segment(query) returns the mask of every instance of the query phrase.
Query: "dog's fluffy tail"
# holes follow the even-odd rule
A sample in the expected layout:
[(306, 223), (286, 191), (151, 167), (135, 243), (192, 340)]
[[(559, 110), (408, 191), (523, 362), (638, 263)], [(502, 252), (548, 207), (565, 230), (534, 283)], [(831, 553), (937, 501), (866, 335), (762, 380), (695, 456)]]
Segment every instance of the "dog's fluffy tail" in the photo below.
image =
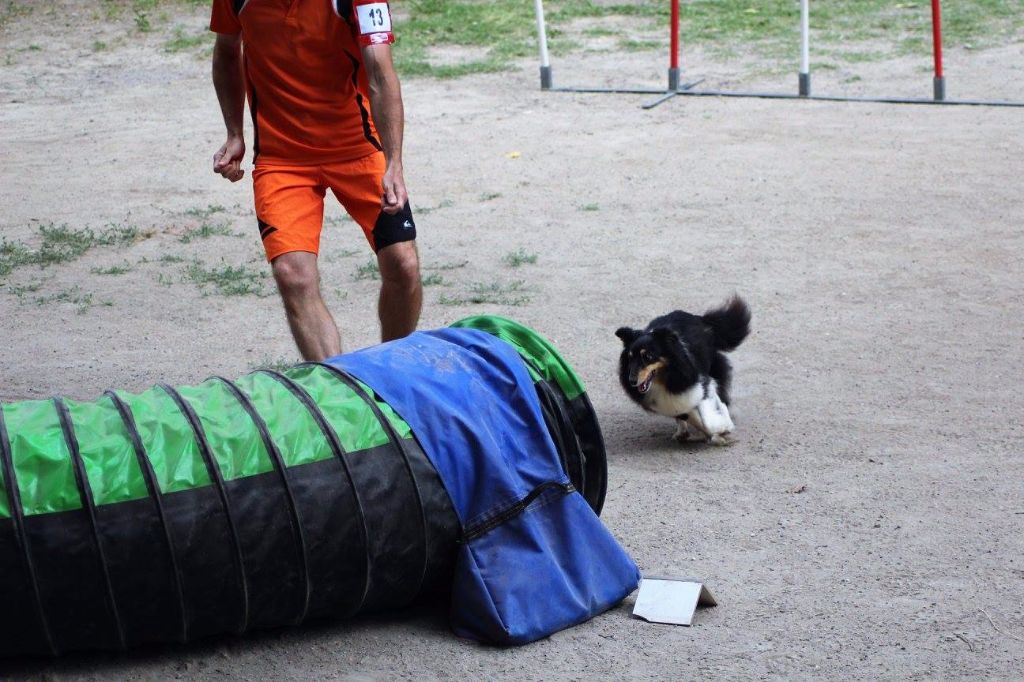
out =
[(748, 305), (738, 295), (734, 295), (722, 307), (708, 311), (702, 316), (702, 320), (710, 327), (714, 338), (714, 344), (720, 351), (731, 351), (738, 347), (749, 334), (751, 315)]

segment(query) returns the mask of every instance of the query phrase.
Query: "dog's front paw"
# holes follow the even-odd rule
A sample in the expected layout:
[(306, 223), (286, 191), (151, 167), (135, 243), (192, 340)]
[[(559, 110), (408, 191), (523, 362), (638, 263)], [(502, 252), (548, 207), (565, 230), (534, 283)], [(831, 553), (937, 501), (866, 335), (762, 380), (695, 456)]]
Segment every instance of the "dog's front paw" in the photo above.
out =
[(711, 435), (707, 437), (707, 443), (714, 446), (725, 447), (731, 446), (737, 442), (730, 431)]

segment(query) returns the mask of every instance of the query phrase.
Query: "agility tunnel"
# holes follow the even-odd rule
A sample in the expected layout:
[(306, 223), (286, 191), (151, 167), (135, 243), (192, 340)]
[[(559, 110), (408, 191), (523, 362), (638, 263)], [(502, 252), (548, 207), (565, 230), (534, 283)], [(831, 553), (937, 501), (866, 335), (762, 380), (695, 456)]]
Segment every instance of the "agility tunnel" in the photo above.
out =
[(512, 320), (487, 316), (285, 371), (259, 370), (233, 381), (216, 376), (197, 386), (174, 388), (163, 383), (138, 394), (110, 390), (92, 403), (60, 398), (0, 405), (0, 655), (56, 655), (73, 650), (121, 649), (149, 642), (188, 642), (204, 636), (297, 624), (313, 618), (344, 618), (368, 611), (399, 608), (433, 592), (450, 595), (450, 622), (457, 635), (498, 644), (523, 644), (584, 620), (622, 601), (639, 583), (638, 568), (598, 520), (606, 489), (605, 451), (598, 422), (581, 381), (548, 341)]

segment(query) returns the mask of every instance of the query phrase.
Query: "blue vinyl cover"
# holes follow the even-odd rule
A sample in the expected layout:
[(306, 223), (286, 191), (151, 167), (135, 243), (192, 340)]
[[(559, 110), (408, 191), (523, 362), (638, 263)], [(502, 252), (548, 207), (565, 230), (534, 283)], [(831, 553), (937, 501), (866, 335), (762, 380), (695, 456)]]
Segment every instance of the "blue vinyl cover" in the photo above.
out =
[[(480, 330), (450, 328), (416, 333), (398, 343), (384, 344), (326, 360), (367, 384), (408, 423), (442, 479), (469, 540), (460, 544), (455, 570), (451, 612), (452, 627), (459, 636), (500, 644), (525, 644), (584, 621), (618, 604), (638, 586), (641, 573), (577, 491), (566, 492), (569, 481), (544, 422), (536, 390), (524, 363), (512, 346)], [(521, 512), (519, 508), (532, 491), (536, 495)]]

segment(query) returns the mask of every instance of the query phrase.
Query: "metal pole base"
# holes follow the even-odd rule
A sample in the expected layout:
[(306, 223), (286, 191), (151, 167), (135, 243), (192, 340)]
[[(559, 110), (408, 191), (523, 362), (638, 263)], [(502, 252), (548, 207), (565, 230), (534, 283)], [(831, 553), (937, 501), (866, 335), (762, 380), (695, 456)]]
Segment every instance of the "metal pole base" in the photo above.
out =
[(541, 90), (550, 90), (552, 87), (552, 72), (550, 66), (540, 66), (540, 74)]
[(670, 68), (668, 71), (668, 91), (673, 92), (679, 90), (680, 68)]
[(934, 77), (934, 100), (939, 101), (945, 101), (945, 77)]
[(811, 81), (810, 74), (801, 72), (799, 75), (799, 95), (803, 97), (809, 96), (811, 92)]
[(690, 89), (703, 82), (705, 78), (701, 78), (687, 83), (685, 83), (673, 90), (669, 90), (657, 99), (646, 104), (642, 105), (642, 109), (647, 110), (651, 109), (670, 99), (678, 95), (686, 94)]

